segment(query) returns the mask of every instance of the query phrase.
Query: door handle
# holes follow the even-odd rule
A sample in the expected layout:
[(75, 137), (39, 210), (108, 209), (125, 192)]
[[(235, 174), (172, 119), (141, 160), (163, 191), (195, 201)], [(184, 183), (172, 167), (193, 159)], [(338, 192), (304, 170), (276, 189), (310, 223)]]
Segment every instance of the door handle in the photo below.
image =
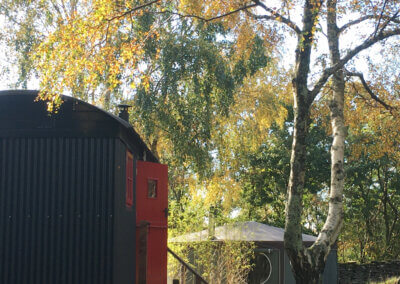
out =
[(165, 215), (166, 219), (168, 216), (168, 212), (169, 214), (168, 208), (165, 208), (163, 211)]

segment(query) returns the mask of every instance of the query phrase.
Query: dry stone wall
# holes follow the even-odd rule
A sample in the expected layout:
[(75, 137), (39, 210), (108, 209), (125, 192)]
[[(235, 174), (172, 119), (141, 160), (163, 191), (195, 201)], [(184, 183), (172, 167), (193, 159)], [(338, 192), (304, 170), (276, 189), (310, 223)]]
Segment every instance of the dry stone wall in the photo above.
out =
[(381, 281), (396, 276), (400, 277), (400, 260), (395, 261), (385, 262), (374, 262), (366, 264), (350, 263), (339, 263), (338, 268), (339, 284), (356, 284), (367, 283), (370, 281)]

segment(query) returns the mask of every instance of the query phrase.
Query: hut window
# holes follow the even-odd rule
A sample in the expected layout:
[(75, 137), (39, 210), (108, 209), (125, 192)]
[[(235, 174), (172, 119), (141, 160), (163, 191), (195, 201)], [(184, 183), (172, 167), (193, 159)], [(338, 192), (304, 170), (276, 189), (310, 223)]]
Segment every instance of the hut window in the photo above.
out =
[(126, 157), (126, 206), (128, 207), (132, 207), (133, 205), (133, 155), (128, 151), (127, 150)]
[(269, 279), (271, 278), (272, 270), (272, 263), (270, 259), (265, 253), (261, 253), (260, 255), (262, 259), (262, 263), (261, 266), (263, 270), (263, 275), (262, 279), (260, 283), (262, 284), (266, 284)]
[(153, 179), (148, 179), (148, 183), (147, 181), (148, 187), (148, 198), (156, 198), (157, 196), (157, 180)]

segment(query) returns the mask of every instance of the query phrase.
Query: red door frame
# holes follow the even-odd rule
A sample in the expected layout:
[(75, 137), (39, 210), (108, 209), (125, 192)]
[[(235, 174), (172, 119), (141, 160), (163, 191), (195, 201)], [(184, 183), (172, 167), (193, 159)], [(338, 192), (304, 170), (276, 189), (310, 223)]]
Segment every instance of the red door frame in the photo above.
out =
[[(146, 284), (163, 284), (167, 282), (167, 219), (168, 197), (168, 169), (166, 165), (155, 163), (141, 161), (137, 161), (136, 170), (137, 168), (136, 183), (136, 200), (137, 256), (137, 282), (140, 274), (145, 272), (139, 271), (139, 266), (146, 270)], [(146, 254), (139, 254), (140, 244), (147, 243)], [(155, 183), (156, 196), (152, 197), (155, 194), (148, 194), (153, 192)], [(148, 226), (142, 226), (147, 222)], [(146, 242), (142, 238), (147, 238)], [(142, 230), (148, 230), (145, 232)]]

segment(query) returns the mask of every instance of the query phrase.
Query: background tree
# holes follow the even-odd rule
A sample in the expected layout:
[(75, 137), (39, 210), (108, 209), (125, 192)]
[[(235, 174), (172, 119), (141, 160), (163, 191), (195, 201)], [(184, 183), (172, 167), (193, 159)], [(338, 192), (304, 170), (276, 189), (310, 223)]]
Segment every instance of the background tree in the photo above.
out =
[[(243, 209), (243, 218), (250, 218), (262, 222), (278, 226), (283, 227), (285, 223), (285, 217), (279, 213), (284, 211), (286, 197), (287, 179), (290, 169), (290, 147), (292, 143), (292, 136), (290, 132), (293, 126), (292, 120), (293, 116), (293, 110), (289, 107), (289, 114), (283, 127), (272, 126), (269, 130), (269, 136), (257, 150), (253, 153), (248, 153), (246, 163), (241, 172), (240, 178), (243, 183), (243, 189), (239, 207)], [(311, 125), (308, 140), (307, 169), (303, 199), (305, 210), (302, 220), (303, 230), (308, 228), (308, 233), (316, 234), (321, 227), (326, 217), (326, 200), (324, 197), (327, 193), (329, 186), (329, 148), (331, 140), (327, 134), (327, 130), (322, 122), (318, 122)]]
[(399, 255), (399, 231), (400, 227), (398, 223), (399, 213), (399, 177), (398, 168), (395, 162), (384, 156), (378, 160), (370, 158), (370, 154), (362, 154), (357, 161), (352, 161), (349, 166), (347, 176), (347, 185), (345, 188), (345, 221), (343, 233), (340, 238), (341, 245), (343, 245), (343, 251), (341, 257), (345, 260), (353, 260), (361, 262), (365, 262), (373, 260), (384, 260), (397, 259)]
[[(348, 91), (349, 95), (346, 103), (348, 107), (349, 135), (347, 182), (345, 188), (346, 205), (345, 218), (353, 223), (357, 222), (358, 226), (345, 226), (341, 241), (343, 245), (343, 258), (364, 262), (371, 260), (381, 260), (396, 259), (399, 254), (399, 244), (398, 240), (399, 226), (398, 222), (399, 212), (399, 187), (398, 136), (398, 100), (399, 94), (396, 80), (391, 80), (399, 74), (396, 68), (399, 64), (389, 49), (385, 57), (392, 60), (392, 65), (377, 64), (372, 67), (374, 71), (373, 75), (375, 84), (371, 84), (365, 88), (366, 80), (359, 82), (350, 82)], [(379, 93), (380, 102), (370, 98)], [(390, 105), (385, 104), (389, 101)]]

